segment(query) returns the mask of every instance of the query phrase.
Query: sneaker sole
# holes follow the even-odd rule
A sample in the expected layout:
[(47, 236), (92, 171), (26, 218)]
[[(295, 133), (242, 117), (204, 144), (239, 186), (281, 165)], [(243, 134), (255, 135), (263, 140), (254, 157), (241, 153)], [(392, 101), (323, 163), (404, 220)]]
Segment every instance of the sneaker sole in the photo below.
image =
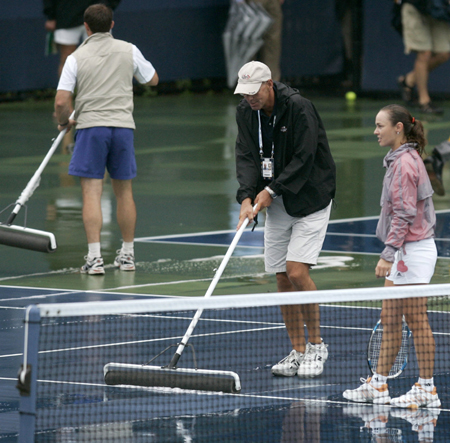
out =
[(115, 261), (114, 264), (115, 267), (122, 271), (135, 271), (136, 269), (135, 265), (123, 265)]
[(404, 406), (399, 404), (391, 403), (391, 406), (403, 409), (416, 410), (423, 408), (440, 408), (441, 404), (440, 400), (438, 400), (430, 403), (426, 405), (420, 406), (416, 404), (412, 403), (413, 404), (405, 404)]
[(296, 373), (290, 374), (283, 373), (279, 373), (275, 372), (273, 370), (271, 371), (273, 376), (278, 377), (292, 377), (296, 375)]
[(104, 275), (105, 273), (105, 271), (103, 270), (92, 270), (86, 271), (82, 270), (80, 271), (82, 274), (95, 275)]
[(298, 377), (303, 379), (304, 378), (314, 378), (319, 376), (324, 372), (322, 371), (316, 374), (307, 374), (309, 375), (303, 374), (298, 374), (297, 372), (297, 375)]
[(391, 398), (389, 397), (381, 399), (376, 399), (368, 400), (367, 398), (361, 399), (357, 399), (346, 396), (344, 391), (343, 396), (346, 400), (348, 400), (357, 403), (365, 404), (382, 405), (389, 405), (391, 401)]

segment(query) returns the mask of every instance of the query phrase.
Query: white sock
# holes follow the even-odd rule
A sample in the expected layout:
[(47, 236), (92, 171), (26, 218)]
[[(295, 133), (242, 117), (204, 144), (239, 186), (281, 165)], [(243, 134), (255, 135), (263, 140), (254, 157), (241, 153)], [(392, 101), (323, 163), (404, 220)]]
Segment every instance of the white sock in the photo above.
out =
[(370, 383), (373, 387), (378, 388), (382, 387), (383, 385), (387, 383), (387, 376), (384, 376), (377, 373), (374, 373), (371, 379)]
[(432, 392), (434, 388), (434, 379), (433, 377), (429, 379), (424, 379), (419, 377), (418, 382), (424, 390), (428, 392)]
[(100, 258), (101, 256), (101, 251), (100, 242), (95, 242), (97, 243), (89, 243), (88, 246), (88, 259), (91, 260), (95, 258)]
[(125, 255), (130, 255), (134, 256), (134, 242), (123, 242), (122, 244), (121, 253)]

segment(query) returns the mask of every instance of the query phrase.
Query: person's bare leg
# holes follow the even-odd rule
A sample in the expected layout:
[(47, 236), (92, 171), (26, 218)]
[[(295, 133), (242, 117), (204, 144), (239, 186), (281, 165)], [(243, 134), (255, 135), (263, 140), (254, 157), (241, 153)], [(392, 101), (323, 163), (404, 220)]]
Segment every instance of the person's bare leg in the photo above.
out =
[(422, 379), (429, 379), (433, 377), (435, 356), (435, 342), (431, 328), (429, 324), (427, 312), (427, 299), (425, 298), (414, 298), (404, 300), (404, 307), (405, 319), (411, 331), (414, 338), (414, 343), (419, 369), (419, 374)]
[(417, 53), (414, 65), (414, 72), (415, 82), (417, 90), (419, 104), (426, 104), (431, 101), (428, 90), (429, 69), (431, 58), (431, 51), (422, 51)]
[[(305, 323), (307, 328), (309, 341), (316, 344), (321, 344), (320, 327), (320, 314), (318, 304), (308, 304), (306, 305), (288, 305), (280, 307), (293, 348), (299, 352), (304, 353), (306, 348), (305, 329), (304, 331)], [(318, 289), (309, 274), (309, 265), (301, 263), (287, 261), (287, 273), (277, 273), (277, 284), (279, 292), (300, 291), (310, 291)]]
[(67, 58), (70, 55), (77, 49), (77, 45), (66, 45), (58, 44), (57, 46), (60, 56), (60, 60), (58, 68), (58, 76), (60, 77), (63, 68)]
[[(301, 353), (305, 353), (306, 345), (303, 316), (301, 306), (299, 305), (282, 305), (280, 308), (292, 346), (292, 348)], [(286, 273), (276, 273), (277, 281), (277, 286), (278, 292), (289, 292), (295, 290)]]
[(100, 237), (103, 219), (102, 220), (101, 198), (103, 187), (103, 179), (82, 178), (80, 179), (82, 191), (83, 203), (82, 216), (86, 234), (88, 244), (100, 242)]
[[(296, 262), (288, 261), (287, 264), (287, 275), (293, 286), (295, 291), (313, 291), (318, 289), (310, 276), (310, 265)], [(301, 308), (304, 322), (308, 331), (308, 338), (310, 343), (317, 344), (321, 344), (320, 323), (320, 316), (319, 305), (316, 303), (301, 305)]]
[[(377, 368), (377, 373), (381, 375), (388, 376), (400, 348), (402, 336), (402, 321), (403, 299), (389, 299), (387, 300), (383, 300), (381, 316), (381, 320), (383, 328), (383, 334)], [(386, 279), (385, 282), (385, 286), (394, 286), (393, 282)]]
[(128, 242), (133, 242), (134, 240), (137, 215), (132, 189), (132, 180), (123, 180), (111, 179), (112, 186), (117, 200), (117, 219), (122, 235), (123, 241)]

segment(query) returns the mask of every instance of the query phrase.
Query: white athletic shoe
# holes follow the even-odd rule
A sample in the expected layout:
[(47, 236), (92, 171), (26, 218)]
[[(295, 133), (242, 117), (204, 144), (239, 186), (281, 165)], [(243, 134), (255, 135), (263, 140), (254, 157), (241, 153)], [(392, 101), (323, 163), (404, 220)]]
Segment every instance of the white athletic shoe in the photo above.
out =
[(81, 267), (80, 272), (84, 274), (97, 275), (103, 275), (105, 274), (103, 258), (99, 257), (91, 260), (88, 259), (88, 256), (85, 256), (86, 263)]
[(375, 388), (370, 384), (371, 378), (365, 379), (361, 378), (362, 385), (358, 388), (353, 390), (345, 390), (342, 396), (348, 400), (360, 403), (387, 404), (389, 404), (391, 400), (389, 394), (388, 386), (386, 383), (379, 388)]
[(322, 342), (320, 345), (315, 344), (307, 343), (305, 353), (303, 359), (297, 372), (298, 377), (305, 378), (312, 378), (322, 374), (323, 370), (323, 366), (327, 359), (328, 355), (327, 345)]
[(135, 271), (135, 260), (133, 255), (129, 254), (123, 254), (120, 249), (115, 252), (119, 255), (117, 255), (114, 261), (114, 266), (119, 268), (120, 270), (125, 271)]
[(413, 409), (417, 409), (422, 407), (431, 408), (437, 408), (441, 407), (441, 403), (438, 396), (437, 391), (435, 386), (432, 392), (428, 392), (423, 389), (419, 383), (416, 383), (408, 393), (399, 397), (391, 399), (391, 405), (396, 407)]
[(434, 430), (441, 410), (437, 409), (404, 410), (393, 409), (391, 411), (391, 417), (404, 419), (412, 425), (412, 430), (418, 433), (420, 443), (421, 441), (433, 441)]
[(287, 377), (296, 375), (303, 358), (303, 354), (293, 349), (290, 354), (275, 365), (271, 369), (273, 375), (282, 376), (287, 376)]

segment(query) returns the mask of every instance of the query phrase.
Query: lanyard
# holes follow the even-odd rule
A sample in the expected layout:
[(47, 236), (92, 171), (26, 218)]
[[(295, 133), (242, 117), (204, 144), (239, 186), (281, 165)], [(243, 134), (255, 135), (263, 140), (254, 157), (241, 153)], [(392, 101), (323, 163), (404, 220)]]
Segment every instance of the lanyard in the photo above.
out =
[[(258, 110), (259, 130), (259, 146), (260, 148), (259, 153), (262, 160), (264, 158), (263, 147), (262, 127), (261, 123), (260, 110)], [(272, 142), (271, 157), (269, 158), (273, 159), (274, 157), (274, 147), (273, 136), (272, 138)], [(273, 128), (275, 127), (276, 117), (276, 115), (274, 115), (273, 124)]]

